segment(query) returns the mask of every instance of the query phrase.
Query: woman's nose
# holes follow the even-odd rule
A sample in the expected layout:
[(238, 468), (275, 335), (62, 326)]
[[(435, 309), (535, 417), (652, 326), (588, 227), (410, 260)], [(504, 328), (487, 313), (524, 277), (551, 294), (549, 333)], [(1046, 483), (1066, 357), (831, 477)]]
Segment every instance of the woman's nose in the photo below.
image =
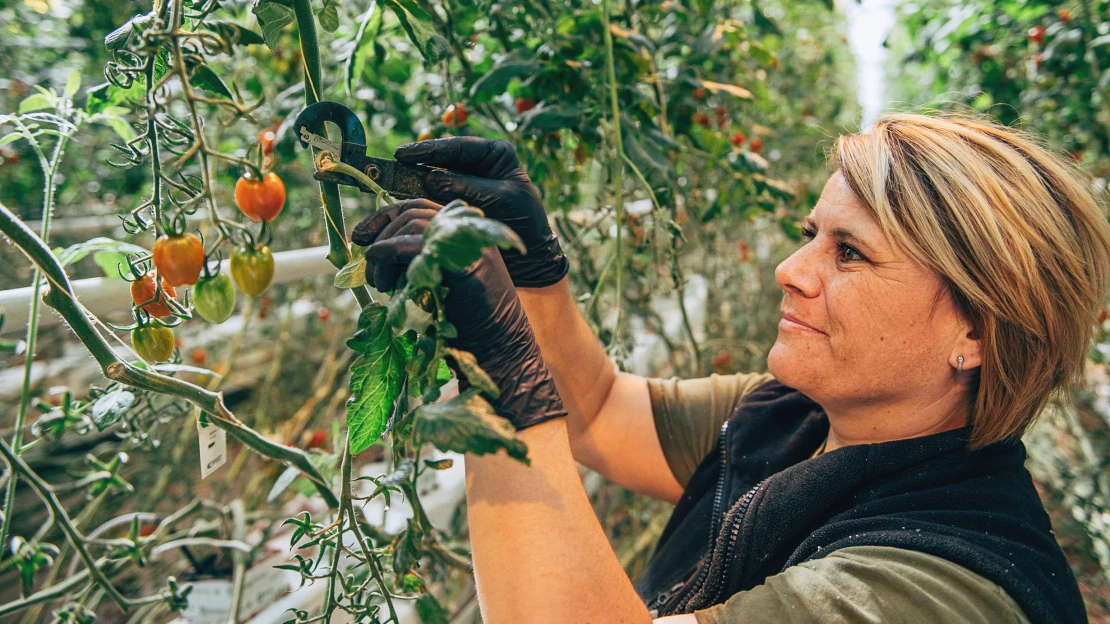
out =
[(775, 276), (777, 282), (783, 290), (809, 298), (814, 297), (819, 293), (820, 281), (815, 263), (814, 244), (810, 243), (799, 248), (776, 267)]

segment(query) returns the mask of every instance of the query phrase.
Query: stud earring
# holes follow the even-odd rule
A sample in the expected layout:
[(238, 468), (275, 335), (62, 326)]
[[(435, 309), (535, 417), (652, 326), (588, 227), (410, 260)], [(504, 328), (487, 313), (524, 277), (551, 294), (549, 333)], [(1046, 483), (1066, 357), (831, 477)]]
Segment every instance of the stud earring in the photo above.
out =
[(957, 357), (958, 368), (958, 372), (962, 372), (962, 366), (964, 361), (964, 357), (961, 355)]

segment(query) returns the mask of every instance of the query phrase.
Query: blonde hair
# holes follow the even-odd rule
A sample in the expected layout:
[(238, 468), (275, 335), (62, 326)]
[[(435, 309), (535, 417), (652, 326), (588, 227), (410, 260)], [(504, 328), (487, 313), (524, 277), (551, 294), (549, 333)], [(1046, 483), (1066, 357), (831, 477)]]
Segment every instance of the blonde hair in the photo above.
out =
[(867, 132), (838, 138), (829, 160), (834, 169), (839, 169), (858, 198), (865, 204), (891, 242), (941, 279), (959, 312), (976, 332), (983, 356), (973, 397), (969, 397), (972, 449), (1021, 436), (1055, 393), (1066, 402), (1074, 384), (1081, 384), (1097, 314), (1110, 286), (1110, 223), (1093, 195), (1091, 180), (1026, 134), (991, 122), (960, 116), (892, 114), (880, 118)]

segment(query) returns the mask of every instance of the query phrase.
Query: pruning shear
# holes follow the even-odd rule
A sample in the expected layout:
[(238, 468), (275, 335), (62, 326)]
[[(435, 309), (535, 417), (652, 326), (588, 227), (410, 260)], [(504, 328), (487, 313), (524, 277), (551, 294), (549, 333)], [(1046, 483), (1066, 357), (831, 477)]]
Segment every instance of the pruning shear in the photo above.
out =
[[(337, 159), (363, 173), (390, 194), (399, 199), (410, 199), (426, 197), (423, 182), (432, 167), (404, 164), (391, 159), (366, 155), (366, 133), (359, 119), (351, 109), (335, 101), (320, 101), (306, 107), (295, 120), (294, 129), (303, 147), (312, 147), (329, 152)], [(317, 180), (356, 187), (363, 192), (374, 192), (371, 188), (349, 175), (331, 171), (315, 171), (313, 177)], [(334, 122), (341, 130), (342, 142), (337, 143), (326, 138), (325, 122)]]

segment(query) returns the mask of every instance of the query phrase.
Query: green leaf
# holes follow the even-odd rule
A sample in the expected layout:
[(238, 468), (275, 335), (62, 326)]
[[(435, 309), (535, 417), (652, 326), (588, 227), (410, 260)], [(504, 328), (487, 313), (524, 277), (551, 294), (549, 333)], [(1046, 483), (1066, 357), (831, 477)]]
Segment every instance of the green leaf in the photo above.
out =
[(442, 451), (453, 451), (462, 453), (489, 454), (504, 449), (509, 456), (528, 464), (527, 448), (523, 441), (518, 439), (514, 428), (507, 420), (497, 415), (490, 404), (478, 394), (477, 389), (471, 388), (444, 402), (420, 406), (415, 412), (414, 430), (417, 437), (422, 443), (430, 443)]
[(378, 5), (376, 0), (371, 0), (370, 6), (363, 15), (357, 32), (351, 45), (349, 53), (343, 58), (344, 64), (344, 85), (347, 96), (352, 95), (355, 78), (361, 74), (365, 65), (366, 54), (364, 51), (366, 43), (375, 41), (382, 27), (384, 12)]
[(461, 372), (472, 385), (492, 398), (497, 398), (500, 393), (496, 384), (481, 367), (472, 353), (445, 346), (444, 351), (454, 359)]
[(126, 120), (118, 116), (106, 116), (101, 120), (107, 125), (124, 141), (130, 141), (136, 136), (133, 128)]
[(81, 81), (81, 76), (79, 71), (73, 70), (70, 74), (63, 92), (65, 98), (71, 100), (76, 94), (80, 87)]
[(106, 82), (86, 90), (87, 97), (86, 112), (93, 114), (100, 113), (111, 107), (140, 102), (145, 98), (145, 87), (137, 80), (127, 89), (122, 89)]
[(91, 409), (91, 419), (98, 430), (103, 431), (118, 422), (135, 403), (135, 394), (121, 389), (117, 389), (101, 396), (93, 405)]
[(30, 112), (52, 108), (54, 105), (52, 98), (44, 93), (37, 93), (29, 96), (20, 102), (18, 109), (19, 114), (24, 114)]
[(514, 78), (533, 75), (539, 71), (540, 66), (537, 60), (531, 59), (508, 59), (501, 62), (495, 67), (476, 81), (471, 87), (470, 94), (474, 103), (479, 104), (486, 102), (505, 91), (510, 81)]
[(292, 5), (292, 0), (256, 0), (252, 8), (252, 12), (256, 17), (262, 30), (262, 36), (267, 46), (272, 50), (276, 49), (277, 44), (280, 39), (282, 28), (295, 21), (295, 15)]
[(524, 253), (526, 249), (519, 237), (509, 227), (498, 221), (482, 217), (480, 212), (461, 202), (453, 202), (434, 216), (423, 234), (423, 251), (421, 256), (429, 256), (446, 270), (462, 272), (481, 256), (483, 248), (493, 246), (503, 249), (514, 248)]
[(580, 112), (577, 108), (562, 105), (550, 106), (541, 105), (534, 108), (523, 115), (520, 129), (544, 132), (566, 128), (576, 128), (581, 125)]
[(442, 275), (438, 264), (429, 256), (423, 253), (412, 260), (406, 271), (407, 289), (434, 288), (439, 285), (442, 279)]
[(348, 289), (363, 286), (367, 284), (365, 275), (366, 263), (364, 255), (365, 248), (357, 245), (351, 245), (351, 254), (353, 259), (338, 271), (333, 281), (335, 287), (342, 289)]
[(407, 528), (399, 533), (392, 542), (393, 554), (392, 559), (394, 575), (400, 576), (412, 570), (416, 565), (423, 553), (422, 543), (423, 533), (419, 525), (410, 518)]
[(232, 45), (249, 45), (266, 43), (261, 35), (234, 22), (218, 20), (206, 20), (202, 25), (206, 28), (213, 30)]
[(393, 404), (400, 395), (404, 378), (405, 364), (412, 346), (406, 340), (395, 336), (385, 321), (385, 307), (373, 306), (363, 311), (359, 319), (357, 332), (346, 344), (361, 354), (352, 365), (350, 371), (350, 397), (347, 402), (346, 417), (348, 427), (351, 453), (356, 454), (373, 445), (386, 429)]
[(321, 28), (328, 32), (334, 32), (339, 28), (338, 0), (324, 0), (324, 5), (318, 14), (318, 18)]
[(289, 466), (278, 478), (273, 485), (267, 497), (267, 503), (273, 502), (278, 496), (294, 482), (300, 473), (299, 469), (293, 466)]
[[(82, 259), (92, 252), (106, 251), (141, 255), (147, 253), (146, 249), (137, 245), (104, 237), (96, 237), (83, 242), (72, 245), (55, 253), (62, 266), (67, 266)], [(115, 266), (110, 273), (115, 273)]]
[(23, 136), (17, 132), (12, 132), (0, 138), (0, 146), (8, 144), (18, 140)]
[(440, 35), (436, 31), (430, 17), (421, 7), (411, 0), (386, 0), (411, 40), (429, 64), (437, 62), (443, 58), (449, 47), (447, 41)]
[(201, 64), (195, 67), (190, 78), (190, 84), (197, 88), (206, 90), (229, 99), (234, 99), (230, 90), (220, 77), (206, 65)]
[(447, 613), (431, 593), (424, 593), (415, 601), (415, 608), (422, 624), (449, 624)]
[(120, 265), (126, 266), (126, 258), (125, 254), (114, 251), (98, 251), (93, 254), (93, 261), (104, 273), (106, 278), (113, 279), (121, 279), (118, 270)]

